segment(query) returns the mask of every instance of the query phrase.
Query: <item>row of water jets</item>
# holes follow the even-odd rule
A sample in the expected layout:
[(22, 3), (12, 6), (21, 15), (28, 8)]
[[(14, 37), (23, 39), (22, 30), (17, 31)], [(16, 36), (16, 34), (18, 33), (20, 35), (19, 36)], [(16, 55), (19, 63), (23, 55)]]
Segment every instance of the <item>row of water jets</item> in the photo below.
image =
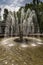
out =
[(10, 36), (15, 35), (19, 35), (19, 27), (20, 25), (20, 29), (24, 36), (25, 35), (26, 36), (30, 34), (39, 33), (39, 27), (36, 14), (34, 10), (31, 11), (29, 8), (26, 13), (25, 11), (24, 13), (24, 9), (23, 7), (21, 11), (20, 24), (19, 22), (18, 24), (19, 20), (16, 12), (14, 17), (14, 14), (11, 14), (10, 11), (7, 17), (6, 22), (5, 33), (5, 37), (7, 37), (9, 36), (10, 33), (12, 35)]

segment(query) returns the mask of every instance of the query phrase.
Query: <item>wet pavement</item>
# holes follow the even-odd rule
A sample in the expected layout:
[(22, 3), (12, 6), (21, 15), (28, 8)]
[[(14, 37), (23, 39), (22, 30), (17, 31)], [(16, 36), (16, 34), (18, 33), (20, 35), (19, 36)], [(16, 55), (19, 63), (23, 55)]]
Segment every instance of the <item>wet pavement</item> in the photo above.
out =
[[(2, 39), (0, 42), (0, 65), (43, 65), (43, 42), (42, 41), (38, 39), (34, 39), (33, 42), (29, 43), (29, 41), (27, 45), (25, 42), (24, 42), (20, 44), (21, 43), (17, 43), (13, 41), (15, 39), (13, 38), (8, 38), (6, 39)], [(29, 39), (30, 39), (30, 38), (29, 37)], [(37, 40), (39, 41), (36, 41)]]

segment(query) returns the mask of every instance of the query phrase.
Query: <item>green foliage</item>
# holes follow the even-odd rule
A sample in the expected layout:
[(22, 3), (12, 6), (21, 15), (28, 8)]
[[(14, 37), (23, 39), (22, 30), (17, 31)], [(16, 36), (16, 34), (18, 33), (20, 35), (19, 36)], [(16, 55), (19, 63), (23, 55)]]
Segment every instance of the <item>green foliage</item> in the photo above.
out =
[(40, 31), (42, 34), (43, 30), (43, 12), (40, 16)]
[[(26, 13), (29, 7), (32, 11), (34, 9), (36, 13), (39, 25), (40, 30), (41, 34), (43, 31), (43, 2), (42, 2), (39, 0), (33, 0), (33, 2), (29, 4), (26, 4), (24, 7)], [(18, 19), (19, 17), (20, 19), (20, 12), (23, 7), (21, 7), (17, 13), (18, 15)], [(19, 13), (18, 13), (18, 12), (19, 12)]]
[(28, 9), (28, 8), (32, 9), (33, 8), (33, 4), (31, 2), (30, 4), (26, 4), (25, 7), (25, 13)]

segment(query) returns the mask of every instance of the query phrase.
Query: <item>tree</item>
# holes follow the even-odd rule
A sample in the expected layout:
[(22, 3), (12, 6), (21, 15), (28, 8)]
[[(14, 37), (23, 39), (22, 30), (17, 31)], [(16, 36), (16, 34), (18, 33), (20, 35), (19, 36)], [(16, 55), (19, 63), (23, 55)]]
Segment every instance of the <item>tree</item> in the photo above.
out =
[(4, 13), (3, 16), (4, 20), (6, 20), (8, 13), (8, 9), (4, 9)]
[(2, 28), (2, 31), (3, 37), (5, 32), (6, 21), (8, 14), (8, 10), (6, 9), (4, 9), (3, 19), (4, 19), (2, 22), (2, 26), (1, 24)]
[(1, 20), (1, 7), (0, 9), (0, 22)]
[(39, 4), (40, 0), (33, 0), (33, 4), (36, 5), (34, 4)]

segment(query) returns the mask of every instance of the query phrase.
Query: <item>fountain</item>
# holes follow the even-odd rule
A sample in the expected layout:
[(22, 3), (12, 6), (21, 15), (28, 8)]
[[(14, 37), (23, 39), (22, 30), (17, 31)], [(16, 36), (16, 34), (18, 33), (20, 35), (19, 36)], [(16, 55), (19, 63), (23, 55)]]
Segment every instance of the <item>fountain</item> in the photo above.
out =
[[(7, 17), (6, 22), (5, 32), (5, 36), (6, 38), (9, 37), (10, 34), (11, 38), (15, 35), (16, 37), (18, 37), (13, 40), (15, 42), (19, 42), (17, 43), (21, 42), (19, 43), (30, 42), (32, 41), (29, 39), (28, 40), (28, 35), (29, 35), (33, 34), (31, 35), (40, 33), (39, 28), (39, 27), (36, 14), (34, 10), (28, 9), (26, 13), (24, 10), (24, 8), (22, 8), (20, 12), (21, 14), (20, 13), (20, 18), (18, 18), (16, 11), (15, 14), (10, 12), (9, 13)], [(33, 41), (35, 40), (33, 39), (32, 39)], [(33, 37), (34, 39), (34, 36)], [(39, 37), (39, 36), (38, 35), (38, 37)]]
[[(19, 15), (20, 15), (19, 18), (16, 12), (15, 13), (9, 12), (7, 16), (7, 19), (5, 16), (6, 20), (5, 23), (6, 21), (5, 26), (6, 24), (5, 29), (5, 31), (4, 38), (0, 40), (0, 65), (36, 65), (34, 64), (38, 65), (42, 65), (43, 63), (43, 40), (42, 42), (43, 39), (40, 39), (40, 36), (37, 35), (38, 34), (40, 33), (38, 21), (36, 12), (35, 11), (35, 10), (28, 9), (26, 13), (24, 10), (24, 8), (22, 8)], [(35, 37), (34, 33), (35, 35), (36, 33), (37, 37)], [(38, 0), (34, 0), (32, 1), (36, 1)], [(0, 29), (1, 31), (1, 27)], [(34, 36), (31, 36), (32, 35)]]
[[(28, 9), (26, 13), (24, 10), (24, 8), (22, 8), (21, 12), (20, 10), (21, 15), (20, 18), (18, 17), (16, 11), (15, 14), (11, 13), (12, 12), (9, 12), (6, 20), (6, 25), (5, 29), (4, 40), (3, 38), (0, 42), (0, 64), (3, 65), (33, 65), (37, 64), (37, 60), (39, 64), (40, 61), (40, 64), (41, 65), (41, 63), (43, 63), (42, 59), (43, 53), (42, 54), (43, 50), (40, 49), (43, 49), (43, 43), (39, 36), (35, 37), (30, 35), (33, 34), (31, 35), (35, 34), (39, 34), (40, 32), (38, 23), (36, 14), (34, 10)], [(31, 36), (28, 36), (29, 35)]]

